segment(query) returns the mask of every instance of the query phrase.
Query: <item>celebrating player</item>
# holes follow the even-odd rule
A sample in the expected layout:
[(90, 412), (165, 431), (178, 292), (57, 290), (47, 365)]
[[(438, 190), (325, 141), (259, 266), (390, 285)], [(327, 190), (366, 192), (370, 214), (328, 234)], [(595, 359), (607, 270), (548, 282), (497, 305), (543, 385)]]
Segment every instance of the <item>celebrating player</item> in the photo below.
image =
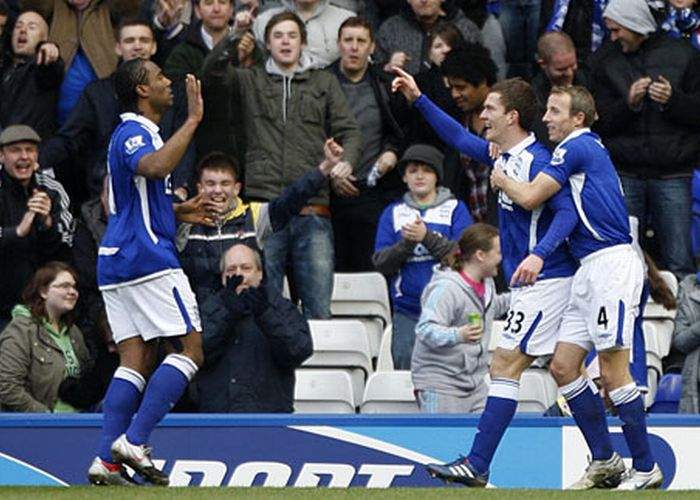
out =
[[(564, 189), (542, 206), (534, 210), (518, 207), (503, 192), (499, 196), (499, 223), (501, 235), (504, 273), (512, 287), (511, 303), (503, 336), (493, 357), (490, 370), (491, 382), (485, 408), (478, 425), (478, 431), (469, 454), (450, 463), (428, 465), (428, 472), (433, 476), (471, 486), (482, 487), (487, 484), (489, 467), (496, 449), (516, 410), (521, 375), (537, 356), (553, 353), (562, 315), (566, 307), (573, 275), (577, 265), (563, 242), (578, 222), (569, 190)], [(506, 80), (493, 86), (485, 101), (481, 117), (485, 120), (486, 140), (472, 134), (436, 106), (420, 92), (412, 76), (397, 68), (397, 75), (392, 85), (394, 91), (399, 91), (420, 110), (425, 118), (446, 143), (482, 163), (499, 166), (512, 179), (527, 182), (536, 177), (550, 162), (550, 153), (530, 132), (536, 113), (536, 98), (530, 85), (519, 79)], [(489, 141), (495, 143), (503, 152), (494, 163), (489, 154)], [(539, 277), (533, 286), (522, 287), (518, 285), (532, 283)]]
[[(553, 154), (551, 164), (529, 182), (516, 181), (498, 168), (492, 174), (492, 183), (523, 208), (534, 210), (570, 184), (580, 220), (570, 237), (570, 248), (582, 264), (574, 276), (571, 297), (562, 321), (559, 339), (551, 366), (551, 370), (591, 451), (593, 458), (584, 475), (572, 488), (579, 489), (617, 486), (621, 489), (647, 489), (660, 487), (664, 477), (652, 458), (646, 426), (643, 400), (629, 372), (629, 349), (643, 283), (642, 263), (632, 248), (628, 216), (620, 181), (607, 151), (598, 137), (588, 129), (596, 119), (595, 103), (590, 93), (583, 87), (554, 88), (549, 96), (545, 118), (550, 140), (559, 143)], [(620, 456), (613, 450), (602, 403), (593, 384), (581, 372), (581, 364), (593, 346), (598, 351), (602, 381), (623, 423), (622, 429), (633, 458), (633, 468), (627, 472)]]
[[(199, 315), (195, 299), (187, 279), (180, 267), (174, 242), (176, 230), (169, 176), (182, 157), (202, 118), (203, 108), (200, 82), (189, 74), (186, 79), (188, 116), (181, 128), (164, 144), (158, 133), (158, 122), (173, 100), (170, 82), (153, 62), (137, 59), (122, 63), (115, 75), (115, 88), (122, 111), (121, 123), (113, 133), (108, 151), (109, 189), (109, 217), (106, 232), (99, 248), (98, 283), (103, 295), (110, 326), (120, 354), (120, 362), (105, 396), (103, 428), (97, 456), (87, 472), (92, 484), (131, 484), (122, 464), (127, 464), (146, 480), (156, 485), (168, 485), (168, 477), (154, 466), (146, 443), (155, 426), (178, 400), (203, 361)], [(168, 338), (175, 352), (167, 356), (146, 383), (146, 378), (154, 368), (158, 338)]]

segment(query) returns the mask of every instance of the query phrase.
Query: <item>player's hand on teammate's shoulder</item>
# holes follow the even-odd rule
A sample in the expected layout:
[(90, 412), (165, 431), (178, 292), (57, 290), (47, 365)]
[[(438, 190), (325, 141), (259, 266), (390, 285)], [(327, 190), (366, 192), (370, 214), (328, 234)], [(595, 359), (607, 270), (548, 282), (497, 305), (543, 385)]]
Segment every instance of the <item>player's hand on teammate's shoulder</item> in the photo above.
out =
[(204, 107), (201, 89), (201, 81), (191, 74), (187, 74), (186, 79), (186, 88), (188, 111), (188, 120), (191, 120), (198, 124), (203, 118)]
[(542, 258), (534, 254), (529, 254), (520, 264), (512, 276), (510, 286), (518, 286), (531, 285), (535, 283), (543, 267), (544, 263)]

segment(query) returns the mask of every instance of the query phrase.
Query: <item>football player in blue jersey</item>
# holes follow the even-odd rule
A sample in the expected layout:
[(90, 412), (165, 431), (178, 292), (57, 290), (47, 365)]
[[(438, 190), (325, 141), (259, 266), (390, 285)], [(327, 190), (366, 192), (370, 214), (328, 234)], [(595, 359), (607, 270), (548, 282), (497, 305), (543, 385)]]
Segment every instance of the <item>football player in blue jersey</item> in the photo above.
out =
[[(153, 464), (147, 443), (152, 430), (178, 400), (203, 361), (199, 314), (194, 295), (178, 261), (175, 245), (175, 218), (169, 176), (182, 157), (202, 118), (203, 108), (200, 82), (189, 74), (186, 79), (188, 116), (180, 129), (164, 144), (158, 133), (158, 123), (163, 114), (172, 104), (171, 83), (155, 63), (138, 58), (122, 64), (115, 73), (115, 88), (122, 112), (121, 123), (113, 133), (108, 151), (109, 191), (109, 215), (107, 228), (98, 252), (98, 284), (102, 292), (111, 329), (120, 354), (120, 362), (105, 396), (103, 426), (97, 455), (87, 473), (92, 484), (131, 484), (122, 465), (128, 465), (147, 481), (159, 485), (168, 485), (168, 477)], [(152, 372), (159, 338), (168, 338), (174, 351)]]
[[(450, 463), (428, 465), (428, 472), (435, 477), (477, 487), (487, 486), (490, 465), (497, 447), (516, 411), (521, 375), (537, 356), (553, 353), (562, 316), (566, 305), (577, 264), (564, 241), (578, 221), (569, 190), (564, 189), (544, 205), (535, 209), (523, 209), (501, 192), (499, 199), (499, 219), (504, 273), (512, 288), (511, 303), (503, 336), (493, 357), (490, 369), (491, 382), (485, 408), (478, 425), (478, 431), (469, 454)], [(536, 113), (536, 98), (531, 86), (521, 79), (507, 80), (494, 85), (485, 99), (481, 118), (485, 121), (486, 139), (474, 135), (432, 103), (419, 89), (410, 75), (398, 68), (392, 89), (401, 93), (420, 111), (431, 126), (446, 143), (483, 164), (495, 165), (504, 170), (510, 178), (527, 183), (550, 164), (550, 152), (538, 142), (531, 131)], [(522, 262), (539, 262), (538, 281), (534, 286), (520, 286), (523, 282), (530, 283), (532, 279), (527, 266), (518, 266)], [(502, 152), (494, 162), (489, 153), (489, 142), (495, 143)]]
[[(592, 453), (592, 460), (583, 477), (570, 488), (577, 489), (616, 486), (620, 489), (645, 489), (661, 487), (663, 476), (651, 453), (646, 426), (643, 399), (629, 372), (630, 345), (643, 284), (643, 264), (632, 247), (628, 214), (619, 177), (600, 138), (589, 129), (597, 117), (593, 96), (584, 87), (552, 88), (544, 118), (550, 139), (558, 143), (549, 166), (529, 181), (517, 181), (497, 168), (492, 174), (492, 184), (525, 209), (533, 210), (570, 185), (580, 221), (569, 238), (571, 251), (581, 264), (574, 277), (570, 300), (562, 321), (559, 339), (551, 366), (551, 370)], [(595, 387), (581, 372), (582, 361), (594, 346), (598, 352), (600, 369), (604, 386), (623, 423), (622, 430), (633, 459), (633, 467), (627, 471), (618, 453), (613, 450), (602, 403)], [(532, 261), (525, 265), (532, 280), (538, 274), (539, 263)]]

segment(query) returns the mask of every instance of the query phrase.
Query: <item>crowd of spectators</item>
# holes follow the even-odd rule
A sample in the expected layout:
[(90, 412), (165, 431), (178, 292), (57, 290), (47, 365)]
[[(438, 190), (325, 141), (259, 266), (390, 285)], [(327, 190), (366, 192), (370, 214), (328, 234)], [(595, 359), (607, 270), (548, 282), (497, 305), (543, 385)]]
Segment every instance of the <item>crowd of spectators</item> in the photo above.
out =
[[(202, 307), (206, 363), (188, 404), (210, 411), (292, 411), (293, 372), (312, 352), (306, 319), (329, 319), (334, 272), (379, 271), (387, 277), (393, 308), (393, 358), (397, 369), (410, 369), (416, 335), (430, 345), (429, 327), (418, 325), (422, 292), (431, 279), (434, 266), (453, 250), (464, 230), (475, 222), (497, 225), (496, 196), (489, 184), (489, 168), (449, 147), (390, 84), (396, 66), (413, 74), (424, 93), (473, 133), (483, 136), (485, 126), (480, 114), (491, 86), (508, 76), (529, 80), (542, 107), (553, 86), (584, 85), (595, 95), (599, 117), (592, 129), (599, 134), (620, 174), (630, 214), (640, 219), (640, 241), (660, 265), (681, 279), (681, 312), (684, 322), (674, 345), (688, 356), (687, 377), (698, 382), (696, 313), (682, 302), (697, 300), (696, 263), (700, 238), (700, 179), (691, 187), (693, 172), (700, 164), (700, 13), (695, 0), (615, 0), (611, 9), (604, 0), (145, 0), (0, 0), (0, 163), (0, 328), (0, 404), (4, 410), (73, 411), (96, 408), (117, 361), (95, 276), (97, 253), (109, 213), (106, 149), (120, 117), (113, 74), (119, 63), (139, 58), (157, 63), (172, 83), (173, 105), (158, 126), (166, 141), (188, 116), (184, 79), (189, 72), (202, 80), (205, 113), (194, 140), (170, 179), (175, 202), (184, 215), (191, 206), (206, 206), (212, 216), (203, 221), (182, 219), (177, 240), (182, 265)], [(330, 148), (340, 152), (348, 174), (327, 179), (322, 166)], [(252, 290), (242, 306), (231, 301), (230, 275), (242, 275)], [(303, 314), (280, 297), (285, 274)], [(532, 127), (539, 139), (553, 149), (540, 113)], [(687, 407), (698, 411), (697, 382)], [(249, 366), (264, 372), (256, 388)], [(231, 383), (239, 397), (220, 399)]]

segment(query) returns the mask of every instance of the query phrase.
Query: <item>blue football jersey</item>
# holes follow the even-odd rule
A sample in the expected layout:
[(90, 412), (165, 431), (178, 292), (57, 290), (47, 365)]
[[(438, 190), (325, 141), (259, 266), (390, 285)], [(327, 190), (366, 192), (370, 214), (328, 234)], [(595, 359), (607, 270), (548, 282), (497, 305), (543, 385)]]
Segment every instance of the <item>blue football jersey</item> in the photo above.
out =
[[(510, 281), (512, 274), (523, 259), (529, 255), (548, 232), (554, 216), (552, 205), (570, 194), (567, 190), (562, 190), (551, 200), (532, 211), (528, 211), (514, 203), (503, 191), (499, 191), (498, 201), (499, 205), (499, 228), (501, 236), (502, 264), (506, 280)], [(550, 163), (550, 152), (531, 135), (526, 139), (495, 160), (494, 165), (501, 168), (507, 176), (521, 182), (529, 182)], [(578, 265), (569, 252), (566, 244), (562, 243), (545, 259), (543, 268), (538, 280), (573, 276)]]
[(175, 245), (176, 224), (172, 204), (172, 196), (169, 177), (162, 179), (149, 179), (137, 173), (138, 163), (143, 156), (158, 150), (163, 146), (157, 125), (145, 117), (132, 113), (121, 114), (122, 122), (113, 133), (108, 150), (109, 196), (109, 214), (107, 228), (98, 252), (98, 285), (103, 289), (131, 283), (150, 278), (171, 269), (180, 268)]
[[(489, 142), (467, 130), (433, 103), (423, 94), (416, 102), (415, 106), (445, 143), (482, 164), (500, 166), (509, 177), (521, 182), (529, 182), (543, 169), (549, 164), (551, 155), (547, 149), (531, 134), (519, 144), (503, 154), (494, 162), (489, 155)], [(548, 233), (557, 212), (564, 206), (572, 207), (569, 189), (563, 189), (535, 211), (528, 211), (515, 204), (502, 192), (499, 196), (499, 230), (501, 238), (502, 264), (506, 281), (510, 282), (511, 276), (517, 267), (543, 240)], [(562, 241), (545, 257), (542, 271), (538, 280), (573, 276), (578, 265), (570, 253), (566, 242)], [(569, 209), (571, 216), (575, 217), (574, 209)]]
[(572, 253), (579, 259), (599, 250), (616, 245), (631, 243), (630, 226), (621, 183), (607, 150), (598, 136), (586, 127), (573, 132), (558, 145), (553, 154), (550, 165), (544, 169), (544, 173), (552, 177), (562, 186), (569, 184), (579, 218), (579, 222), (570, 236), (569, 241)]

